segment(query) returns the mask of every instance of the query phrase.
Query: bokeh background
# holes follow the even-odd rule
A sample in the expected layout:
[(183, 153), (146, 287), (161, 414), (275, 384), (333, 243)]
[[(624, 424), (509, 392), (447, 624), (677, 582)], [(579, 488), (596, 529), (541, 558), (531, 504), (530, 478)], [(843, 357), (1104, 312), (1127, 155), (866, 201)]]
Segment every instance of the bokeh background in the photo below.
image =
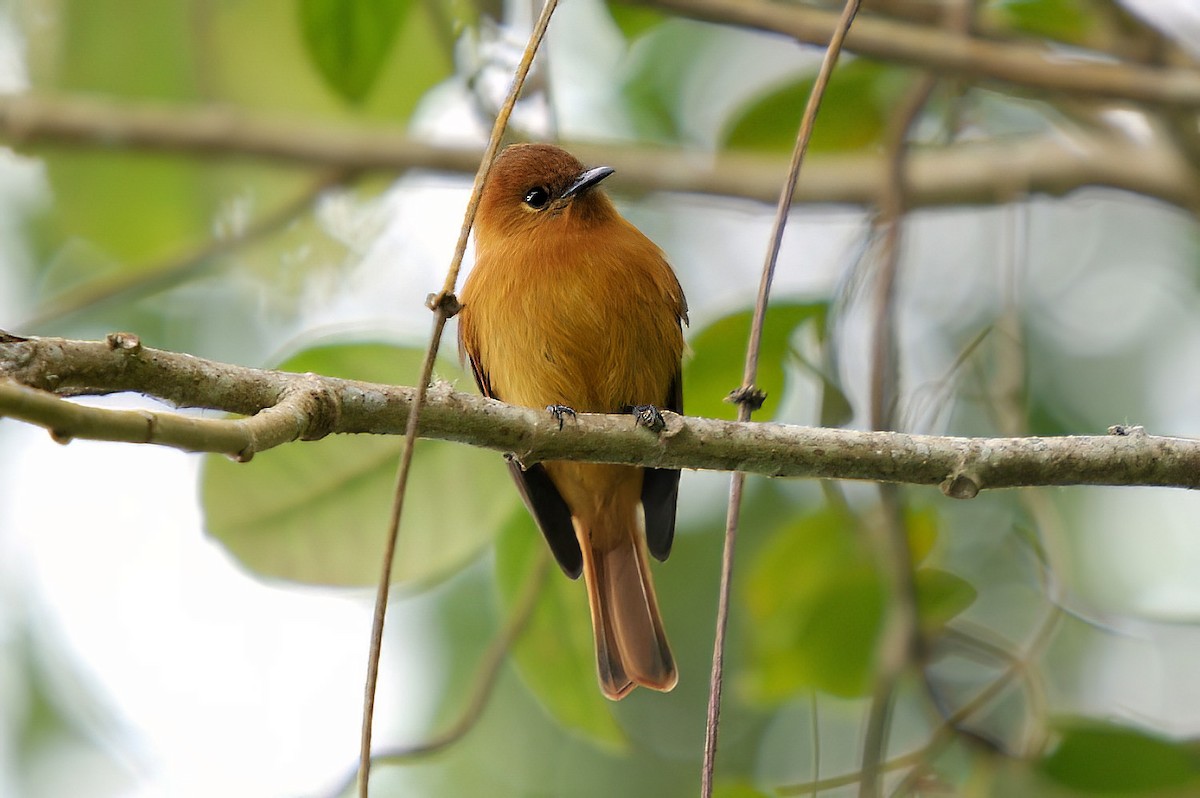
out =
[[(104, 135), (104, 123), (156, 110), (188, 120), (197, 109), (273, 122), (314, 141), (334, 129), (479, 152), (537, 11), (530, 2), (410, 0), (10, 0), (0, 17), (0, 330), (91, 339), (128, 329), (149, 345), (236, 363), (412, 384), (431, 321), (423, 297), (441, 286), (470, 188), (471, 171), (415, 158), (402, 170), (249, 154), (237, 128), (202, 154), (179, 146), (170, 129), (139, 143)], [(355, 765), (371, 607), (398, 443), (363, 436), (286, 446), (243, 464), (149, 447), (50, 440), (43, 430), (0, 419), (0, 796), (314, 796), (335, 794)], [(1000, 200), (986, 202), (953, 170), (904, 217), (897, 303), (884, 322), (896, 331), (893, 428), (952, 435), (1100, 434), (1111, 424), (1142, 424), (1155, 434), (1200, 435), (1200, 243), (1195, 215), (1200, 161), (1196, 110), (1046, 93), (946, 74), (918, 115), (909, 146), (934, 166), (988, 157)], [(1069, 488), (986, 493), (967, 503), (918, 487), (901, 492), (928, 655), (902, 684), (891, 717), (885, 789), (974, 795), (1191, 794), (1200, 789), (1200, 538), (1198, 497), (1180, 490)], [(542, 545), (495, 454), (423, 441), (402, 534), (384, 650), (375, 741), (394, 753), (458, 729), (442, 746), (375, 767), (375, 795), (682, 796), (697, 794), (728, 475), (686, 472), (675, 552), (654, 574), (682, 677), (676, 691), (607, 703), (596, 689), (584, 591), (546, 564)], [(509, 137), (577, 143), (594, 163), (659, 152), (663, 169), (703, 174), (734, 156), (772, 169), (743, 195), (655, 190), (654, 176), (618, 173), (605, 184), (626, 215), (668, 252), (692, 306), (684, 393), (690, 414), (733, 418), (723, 396), (740, 383), (746, 336), (778, 187), (821, 50), (771, 32), (686, 19), (646, 4), (565, 0), (556, 15)], [(870, 547), (882, 515), (876, 486), (750, 478), (738, 547), (718, 773), (718, 795), (855, 794), (887, 582)], [(798, 204), (787, 226), (764, 344), (762, 420), (867, 427), (875, 289), (886, 249), (876, 206), (838, 196)], [(966, 11), (976, 38), (1038, 47), (1053, 60), (1175, 68), (1200, 81), (1200, 16), (1189, 0), (876, 0), (861, 17), (944, 31)], [(835, 73), (813, 141), (811, 167), (854, 176), (881, 166), (887, 138), (921, 71), (848, 53)], [(1049, 196), (1007, 177), (1054, 167), (1021, 159), (1040, 146), (1075, 153), (1083, 178)], [(1142, 193), (1113, 187), (1106, 141), (1159, 177)], [(79, 110), (88, 133), (55, 133), (16, 113), (15, 98), (35, 109)], [(451, 327), (437, 374), (473, 391), (457, 365)], [(159, 407), (152, 399), (123, 395), (87, 400), (109, 407)]]

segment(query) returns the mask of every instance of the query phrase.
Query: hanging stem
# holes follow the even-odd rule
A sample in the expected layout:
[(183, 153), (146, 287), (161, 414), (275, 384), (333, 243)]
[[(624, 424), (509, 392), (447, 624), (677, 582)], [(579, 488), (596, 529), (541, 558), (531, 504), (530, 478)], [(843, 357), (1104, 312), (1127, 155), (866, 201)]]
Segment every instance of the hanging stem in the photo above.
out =
[[(839, 55), (846, 34), (859, 8), (860, 0), (847, 0), (838, 24), (829, 43), (801, 121), (787, 176), (779, 197), (772, 233), (763, 267), (747, 349), (743, 383), (730, 397), (738, 406), (738, 421), (748, 421), (753, 411), (760, 408), (765, 396), (755, 385), (765, 314), (783, 234), (801, 168), (808, 146), (821, 100)], [(706, 734), (703, 758), (701, 792), (702, 798), (712, 798), (724, 665), (725, 636), (727, 628), (735, 548), (745, 476), (741, 471), (732, 474), (724, 542), (709, 697), (706, 718)]]
[(435, 313), (434, 327), (423, 364), (406, 430), (404, 445), (398, 469), (386, 544), (382, 560), (381, 576), (377, 589), (367, 667), (360, 746), (358, 792), (360, 798), (368, 798), (373, 718), (385, 616), (400, 522), (417, 434), (420, 411), (424, 403), (445, 324), (460, 309), (454, 293), (470, 233), (485, 183), (512, 112), (559, 0), (546, 0), (515, 74), (508, 96), (499, 111), (475, 181), (453, 257), (441, 292), (428, 298), (427, 304)]

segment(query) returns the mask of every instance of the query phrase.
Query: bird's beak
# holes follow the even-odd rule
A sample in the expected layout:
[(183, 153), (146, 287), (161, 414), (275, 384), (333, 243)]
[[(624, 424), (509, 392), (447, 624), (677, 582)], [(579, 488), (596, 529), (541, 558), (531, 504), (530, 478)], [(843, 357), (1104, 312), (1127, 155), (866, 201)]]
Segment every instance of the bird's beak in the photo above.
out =
[(602, 166), (586, 170), (570, 185), (562, 195), (560, 199), (569, 199), (590, 189), (615, 172), (612, 167)]

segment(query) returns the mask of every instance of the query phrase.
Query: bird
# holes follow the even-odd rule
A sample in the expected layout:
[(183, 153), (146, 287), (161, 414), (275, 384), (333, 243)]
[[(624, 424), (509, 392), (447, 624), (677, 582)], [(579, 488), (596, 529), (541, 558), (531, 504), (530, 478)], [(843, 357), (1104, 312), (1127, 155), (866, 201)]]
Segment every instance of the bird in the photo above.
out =
[[(551, 411), (559, 421), (576, 413), (627, 413), (662, 424), (659, 407), (683, 414), (681, 366), (688, 313), (685, 293), (661, 249), (620, 214), (599, 184), (616, 171), (606, 166), (588, 168), (564, 149), (545, 143), (524, 143), (507, 146), (494, 161), (482, 192), (475, 223), (475, 261), (459, 298), (459, 348), (482, 394), (506, 403)], [(562, 570), (574, 580), (583, 575), (589, 602), (600, 690), (607, 698), (618, 701), (638, 686), (669, 692), (679, 680), (676, 664), (663, 628), (647, 554), (665, 562), (674, 538), (680, 471), (672, 469), (560, 461), (524, 465), (510, 457), (509, 468), (524, 501)]]

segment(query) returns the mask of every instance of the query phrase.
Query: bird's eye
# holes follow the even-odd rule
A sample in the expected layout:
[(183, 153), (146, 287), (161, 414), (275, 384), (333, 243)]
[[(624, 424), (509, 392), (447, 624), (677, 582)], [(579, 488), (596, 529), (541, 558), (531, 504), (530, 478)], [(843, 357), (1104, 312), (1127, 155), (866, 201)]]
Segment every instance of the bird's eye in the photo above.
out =
[(535, 210), (539, 210), (546, 207), (550, 199), (550, 193), (548, 189), (544, 187), (535, 187), (527, 192), (524, 198), (524, 203)]

